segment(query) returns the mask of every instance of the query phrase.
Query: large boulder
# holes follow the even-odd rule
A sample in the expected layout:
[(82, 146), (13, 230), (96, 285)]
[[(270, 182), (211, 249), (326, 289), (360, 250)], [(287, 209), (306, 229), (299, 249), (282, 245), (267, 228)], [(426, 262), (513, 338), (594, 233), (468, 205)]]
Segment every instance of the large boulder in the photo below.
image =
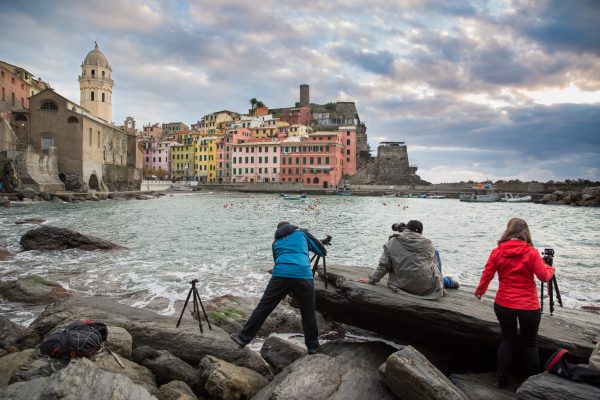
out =
[(395, 349), (380, 342), (361, 343), (341, 342), (330, 342), (321, 346), (320, 353), (303, 357), (288, 366), (254, 396), (252, 400), (266, 400), (279, 399), (294, 400), (365, 399), (390, 400), (397, 399), (394, 395), (382, 382), (378, 373), (378, 368)]
[(70, 292), (65, 289), (59, 284), (49, 281), (37, 275), (27, 275), (14, 280), (4, 281), (0, 282), (0, 296), (10, 301), (37, 304), (47, 304), (70, 296)]
[(83, 235), (75, 231), (68, 229), (48, 226), (44, 226), (39, 228), (31, 230), (24, 234), (21, 238), (20, 243), (24, 251), (35, 250), (62, 250), (76, 248), (83, 250), (119, 250), (125, 248), (108, 241), (90, 236)]
[(109, 349), (127, 358), (131, 358), (132, 350), (132, 344), (133, 340), (131, 335), (123, 328), (116, 326), (107, 326), (108, 332), (107, 339), (104, 345)]
[(196, 396), (186, 383), (181, 381), (173, 381), (159, 387), (159, 398), (162, 400), (199, 400)]
[(23, 199), (31, 199), (35, 197), (36, 196), (36, 192), (34, 190), (30, 189), (25, 189), (17, 193), (17, 197), (22, 200)]
[(3, 316), (0, 316), (0, 348), (4, 349), (9, 346), (13, 345), (26, 329), (22, 326), (11, 321), (7, 318)]
[(561, 400), (565, 399), (574, 400), (596, 400), (600, 399), (600, 388), (591, 385), (580, 383), (565, 379), (555, 375), (546, 373), (542, 373), (528, 378), (517, 390), (517, 398), (521, 400)]
[(157, 382), (159, 386), (173, 381), (183, 381), (196, 392), (200, 392), (200, 375), (198, 370), (172, 354), (166, 350), (156, 350), (147, 346), (140, 346), (134, 350), (132, 356), (134, 361), (146, 367), (155, 374)]
[(265, 377), (247, 368), (237, 366), (212, 356), (206, 356), (200, 361), (199, 366), (202, 387), (211, 398), (223, 400), (242, 400), (252, 398), (262, 387), (266, 386), (269, 382)]
[(155, 377), (151, 370), (143, 366), (124, 358), (116, 356), (107, 352), (103, 352), (93, 357), (93, 362), (96, 367), (105, 371), (126, 376), (134, 382), (134, 383), (143, 387), (151, 393), (157, 396), (158, 392), (158, 388)]
[(14, 381), (14, 374), (22, 367), (34, 360), (35, 356), (33, 348), (22, 351), (8, 354), (0, 358), (0, 388), (7, 386)]
[(274, 368), (276, 373), (280, 372), (282, 369), (296, 360), (306, 355), (307, 350), (279, 337), (271, 336), (265, 340), (260, 352), (261, 356)]
[(134, 383), (125, 375), (107, 372), (96, 367), (93, 362), (84, 358), (72, 361), (67, 367), (48, 377), (43, 377), (25, 382), (19, 382), (0, 389), (0, 400), (61, 399), (98, 400), (124, 400), (128, 399), (145, 400), (157, 400), (144, 388)]
[(498, 400), (512, 400), (516, 397), (513, 388), (512, 392), (509, 388), (500, 389), (495, 386), (496, 374), (495, 372), (490, 372), (486, 373), (477, 373), (455, 374), (450, 375), (450, 380), (461, 390), (467, 395), (470, 400), (487, 400), (491, 399)]
[(17, 345), (22, 349), (33, 347), (39, 343), (45, 335), (58, 327), (79, 319), (93, 319), (111, 326), (118, 326), (128, 331), (132, 335), (134, 347), (143, 346), (166, 350), (191, 365), (197, 365), (203, 356), (213, 355), (237, 365), (252, 369), (266, 376), (272, 376), (269, 367), (257, 353), (247, 348), (241, 349), (222, 329), (214, 324), (211, 331), (205, 325), (204, 334), (199, 332), (197, 321), (190, 317), (182, 319), (180, 327), (176, 328), (177, 316), (161, 316), (149, 310), (136, 308), (121, 304), (115, 299), (103, 297), (80, 297), (69, 299), (49, 305), (28, 328)]
[(400, 398), (404, 400), (468, 400), (468, 397), (459, 389), (445, 376), (427, 360), (428, 359), (411, 346), (408, 346), (389, 356), (385, 363), (380, 368), (381, 375), (387, 386)]

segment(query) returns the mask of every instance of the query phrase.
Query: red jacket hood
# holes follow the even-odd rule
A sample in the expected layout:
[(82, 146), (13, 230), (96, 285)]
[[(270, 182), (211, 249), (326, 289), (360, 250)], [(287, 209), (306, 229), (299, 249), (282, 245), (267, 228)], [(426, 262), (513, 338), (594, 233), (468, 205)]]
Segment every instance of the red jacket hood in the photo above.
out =
[(531, 251), (532, 247), (526, 242), (521, 240), (510, 240), (499, 244), (498, 249), (501, 255), (508, 258), (515, 257), (520, 257), (527, 253), (527, 252)]

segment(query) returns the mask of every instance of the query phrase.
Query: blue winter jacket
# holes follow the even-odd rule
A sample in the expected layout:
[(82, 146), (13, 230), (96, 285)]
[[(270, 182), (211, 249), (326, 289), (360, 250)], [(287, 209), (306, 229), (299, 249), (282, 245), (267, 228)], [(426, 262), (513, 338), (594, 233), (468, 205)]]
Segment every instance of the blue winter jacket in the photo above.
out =
[(275, 240), (272, 246), (273, 255), (275, 264), (272, 275), (274, 277), (283, 277), (305, 279), (313, 279), (312, 271), (309, 256), (309, 250), (322, 257), (326, 255), (327, 253), (323, 245), (313, 236), (304, 229), (300, 229), (292, 224), (288, 224), (278, 229), (275, 234)]

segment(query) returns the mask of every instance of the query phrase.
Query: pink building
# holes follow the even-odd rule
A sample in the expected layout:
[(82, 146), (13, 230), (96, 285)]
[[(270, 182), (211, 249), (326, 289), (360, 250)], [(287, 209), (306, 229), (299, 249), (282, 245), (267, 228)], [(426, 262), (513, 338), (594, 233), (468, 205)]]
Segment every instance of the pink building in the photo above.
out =
[(275, 139), (251, 139), (246, 142), (233, 145), (232, 162), (232, 182), (279, 182), (280, 142)]
[(352, 176), (356, 174), (356, 162), (357, 158), (356, 149), (356, 126), (342, 126), (338, 128), (338, 132), (340, 132), (343, 146), (343, 176)]
[[(171, 165), (170, 161), (171, 155), (171, 146), (176, 145), (176, 142), (164, 141), (160, 141), (150, 137), (151, 138), (142, 139), (140, 142), (143, 152), (143, 164), (146, 175), (159, 175), (171, 176)], [(156, 173), (150, 172), (155, 171)]]
[(147, 138), (153, 138), (158, 140), (162, 138), (163, 133), (161, 125), (157, 123), (150, 125), (149, 123), (148, 125), (143, 127), (143, 136)]
[(247, 128), (241, 128), (237, 128), (231, 129), (221, 138), (217, 140), (216, 158), (217, 162), (216, 170), (217, 176), (217, 182), (221, 183), (224, 182), (232, 182), (232, 161), (233, 145), (249, 140), (251, 136), (251, 131)]
[(282, 143), (281, 172), (281, 181), (285, 183), (300, 183), (306, 186), (324, 188), (337, 187), (342, 177), (344, 153), (341, 131), (336, 132), (318, 132), (311, 134), (306, 138), (292, 137)]

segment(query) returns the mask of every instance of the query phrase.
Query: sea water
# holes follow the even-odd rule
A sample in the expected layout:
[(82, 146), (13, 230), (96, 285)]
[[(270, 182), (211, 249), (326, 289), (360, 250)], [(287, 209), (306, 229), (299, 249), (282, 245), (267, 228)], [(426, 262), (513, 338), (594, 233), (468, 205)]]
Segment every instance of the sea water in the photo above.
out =
[[(117, 200), (75, 203), (13, 203), (12, 207), (0, 210), (0, 245), (17, 254), (11, 259), (0, 263), (0, 279), (6, 280), (29, 274), (37, 274), (58, 282), (68, 289), (82, 294), (112, 296), (129, 305), (151, 308), (162, 314), (175, 314), (175, 301), (185, 300), (191, 279), (199, 278), (198, 289), (203, 300), (227, 294), (239, 296), (260, 296), (270, 276), (267, 271), (272, 265), (271, 245), (277, 223), (283, 220), (308, 229), (320, 239), (329, 233), (333, 238), (327, 259), (328, 265), (351, 265), (365, 268), (365, 276), (376, 267), (384, 244), (392, 232), (391, 224), (416, 219), (424, 223), (424, 233), (441, 253), (445, 273), (461, 282), (461, 290), (474, 290), (486, 261), (510, 218), (519, 216), (528, 222), (536, 249), (554, 248), (557, 279), (565, 306), (600, 305), (600, 249), (600, 209), (520, 203), (464, 203), (454, 199), (415, 199), (388, 197), (330, 196), (311, 196), (303, 200), (284, 200), (275, 194), (200, 193), (172, 194), (150, 200)], [(72, 250), (47, 252), (29, 251), (20, 253), (19, 240), (24, 233), (37, 226), (14, 224), (24, 218), (43, 218), (47, 225), (67, 228), (125, 246), (128, 250), (107, 252)], [(0, 313), (22, 324), (30, 323), (41, 308), (1, 302)], [(498, 286), (496, 278), (490, 286), (492, 290)]]

